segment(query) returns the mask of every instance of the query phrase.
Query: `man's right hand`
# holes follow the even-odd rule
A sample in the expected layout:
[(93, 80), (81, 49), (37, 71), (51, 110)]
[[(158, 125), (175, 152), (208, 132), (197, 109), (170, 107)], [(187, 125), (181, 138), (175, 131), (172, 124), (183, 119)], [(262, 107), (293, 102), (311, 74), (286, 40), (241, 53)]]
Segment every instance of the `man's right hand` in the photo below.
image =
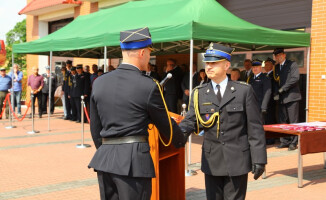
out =
[(185, 95), (188, 96), (189, 96), (189, 90), (187, 89), (185, 90), (184, 91)]
[(280, 100), (279, 99), (279, 94), (276, 95), (272, 98), (276, 101)]

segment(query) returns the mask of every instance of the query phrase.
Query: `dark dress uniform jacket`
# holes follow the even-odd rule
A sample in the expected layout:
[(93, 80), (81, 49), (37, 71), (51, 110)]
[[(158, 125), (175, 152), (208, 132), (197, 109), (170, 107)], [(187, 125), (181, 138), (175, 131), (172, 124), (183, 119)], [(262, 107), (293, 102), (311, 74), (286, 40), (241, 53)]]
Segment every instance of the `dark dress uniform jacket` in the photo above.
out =
[[(45, 74), (42, 74), (44, 83), (42, 90), (42, 93), (49, 93), (49, 87), (50, 77), (47, 77), (47, 73), (43, 73)], [(51, 76), (52, 81), (51, 84), (52, 82), (51, 88), (52, 92), (55, 92), (56, 88), (57, 82), (56, 74), (52, 73)]]
[[(247, 174), (252, 168), (252, 164), (256, 163), (263, 164), (267, 164), (267, 159), (265, 139), (265, 134), (263, 128), (259, 107), (255, 96), (251, 86), (241, 82), (229, 81), (220, 104), (219, 104), (211, 83), (208, 83), (198, 87), (199, 101), (199, 111), (203, 120), (207, 121), (207, 117), (211, 116), (215, 112), (219, 111), (220, 115), (220, 126), (219, 137), (217, 137), (217, 123), (215, 122), (213, 126), (209, 128), (204, 128), (204, 140), (202, 148), (202, 165), (201, 170), (206, 174), (216, 176), (237, 176)], [(180, 127), (190, 132), (196, 131), (196, 119), (194, 109), (193, 92), (192, 94), (190, 108), (185, 119), (181, 122)]]
[[(91, 120), (90, 124), (91, 132), (97, 150), (89, 166), (95, 170), (133, 177), (155, 177), (154, 167), (150, 152), (150, 147), (148, 143), (138, 143), (111, 145), (101, 144), (101, 138), (107, 138), (142, 135), (148, 136), (148, 123), (154, 123), (161, 133), (169, 139), (170, 130), (167, 116), (161, 95), (159, 91), (158, 87), (151, 77), (144, 75), (137, 67), (127, 64), (122, 64), (114, 71), (103, 75), (94, 80), (91, 98), (90, 114)], [(176, 138), (182, 134), (180, 129), (173, 119), (171, 119), (173, 126), (173, 143)], [(184, 136), (182, 142), (187, 141)]]
[(80, 75), (76, 74), (74, 78), (72, 74), (70, 77), (71, 84), (70, 91), (70, 96), (73, 97), (79, 97), (79, 98), (83, 95), (89, 95), (90, 92), (89, 77), (88, 77), (83, 74)]
[(71, 72), (67, 71), (66, 72), (63, 78), (62, 92), (63, 90), (66, 96), (67, 94), (68, 96), (70, 87), (69, 84), (70, 78), (69, 78), (71, 74)]
[(300, 79), (299, 71), (297, 63), (289, 60), (286, 60), (281, 70), (280, 69), (280, 64), (275, 65), (275, 74), (280, 77), (280, 81), (279, 86), (277, 89), (281, 88), (285, 91), (280, 95), (280, 103), (287, 104), (285, 103), (293, 102), (301, 100), (301, 96), (299, 86), (299, 77)]
[(269, 102), (270, 100), (272, 91), (271, 90), (271, 80), (266, 75), (266, 74), (261, 73), (258, 77), (254, 78), (254, 76), (251, 77), (249, 81), (249, 83), (252, 87), (258, 100), (259, 105), (261, 110), (266, 110), (267, 112)]

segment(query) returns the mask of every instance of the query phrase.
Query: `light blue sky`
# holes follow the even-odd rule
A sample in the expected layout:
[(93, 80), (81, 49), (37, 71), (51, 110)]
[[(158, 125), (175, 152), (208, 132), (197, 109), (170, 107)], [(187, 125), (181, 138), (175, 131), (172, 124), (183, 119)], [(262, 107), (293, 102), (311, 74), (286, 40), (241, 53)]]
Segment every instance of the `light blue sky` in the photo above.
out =
[(26, 15), (18, 15), (18, 12), (24, 8), (26, 6), (27, 2), (26, 0), (0, 0), (0, 39), (2, 40), (6, 40), (5, 36), (8, 31), (14, 28), (15, 24), (20, 21), (21, 21), (26, 18)]

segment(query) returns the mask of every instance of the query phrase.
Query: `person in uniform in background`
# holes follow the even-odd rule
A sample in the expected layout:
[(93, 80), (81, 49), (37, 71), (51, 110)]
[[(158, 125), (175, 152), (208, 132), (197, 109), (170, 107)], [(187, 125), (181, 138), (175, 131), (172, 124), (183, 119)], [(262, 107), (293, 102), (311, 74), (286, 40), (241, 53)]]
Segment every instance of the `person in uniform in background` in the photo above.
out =
[[(188, 108), (189, 98), (189, 93), (190, 95), (189, 88), (189, 72), (184, 74), (181, 84), (181, 88), (183, 92), (183, 101), (182, 103), (186, 104)], [(194, 88), (196, 87), (200, 84), (198, 76), (199, 76), (199, 73), (197, 71), (197, 64), (195, 63), (193, 63), (192, 81), (192, 88)]]
[(64, 75), (63, 85), (62, 88), (63, 93), (64, 91), (65, 105), (67, 116), (63, 119), (66, 120), (72, 120), (72, 112), (71, 101), (69, 97), (71, 95), (69, 94), (70, 88), (70, 82), (71, 84), (70, 78), (72, 65), (72, 61), (71, 60), (67, 60), (66, 63), (66, 71)]
[[(277, 122), (276, 113), (277, 107), (278, 109), (277, 104), (278, 102), (274, 100), (273, 95), (271, 95), (267, 108), (267, 113), (265, 116), (265, 123), (266, 125), (271, 124), (276, 124)], [(274, 75), (273, 70), (275, 66), (275, 62), (273, 59), (269, 58), (268, 57), (265, 61), (265, 67), (264, 67), (266, 74), (266, 76), (270, 79), (271, 83), (271, 88), (272, 94), (274, 90), (275, 92), (276, 83), (274, 80)], [(274, 138), (269, 138), (267, 139), (266, 140), (266, 144), (269, 145), (276, 143)]]
[(91, 100), (91, 111), (90, 115), (91, 121), (90, 125), (92, 137), (97, 150), (88, 167), (97, 170), (101, 200), (135, 199), (148, 200), (151, 198), (152, 185), (151, 182), (155, 174), (153, 162), (150, 153), (150, 147), (148, 143), (148, 127), (149, 123), (155, 124), (158, 129), (166, 138), (170, 138), (172, 133), (172, 143), (177, 147), (185, 146), (186, 138), (172, 118), (170, 118), (163, 99), (161, 90), (158, 82), (143, 73), (147, 68), (150, 57), (152, 41), (148, 28), (141, 28), (141, 29), (122, 31), (120, 34), (120, 42), (122, 53), (123, 61), (115, 71), (108, 73), (97, 78), (93, 85)]
[(232, 68), (231, 72), (231, 76), (230, 77), (232, 81), (239, 81), (240, 77), (240, 73), (241, 74), (239, 69), (237, 68)]
[(89, 96), (90, 92), (89, 77), (84, 75), (82, 67), (80, 65), (76, 67), (76, 71), (77, 73), (71, 77), (72, 83), (71, 89), (70, 96), (73, 100), (72, 101), (74, 109), (76, 109), (76, 122), (79, 123), (81, 122), (81, 96), (84, 96), (84, 100)]
[[(71, 67), (70, 75), (68, 80), (69, 80), (68, 86), (69, 84), (68, 97), (70, 102), (71, 108), (71, 115), (70, 120), (72, 121), (76, 121), (81, 118), (79, 117), (78, 119), (78, 110), (77, 106), (79, 106), (79, 111), (81, 106), (80, 104), (76, 106), (75, 99), (74, 100), (75, 93), (77, 93), (75, 88), (77, 87), (77, 76), (76, 67)], [(76, 96), (77, 98), (78, 98), (78, 96)], [(79, 95), (79, 99), (80, 97)], [(78, 99), (76, 100), (78, 101)]]
[[(44, 76), (39, 75), (38, 72), (39, 71), (38, 67), (34, 66), (32, 69), (33, 74), (29, 76), (28, 81), (28, 85), (34, 96), (33, 101), (33, 112), (35, 116), (35, 101), (37, 98), (38, 104), (38, 110), (39, 118), (42, 118), (42, 89), (44, 84), (43, 77)], [(30, 116), (31, 119), (32, 115), (32, 113)]]
[[(6, 75), (6, 69), (3, 67), (1, 67), (0, 70), (0, 120), (2, 117), (1, 113), (2, 115), (3, 104), (7, 94), (12, 86), (12, 78), (11, 80), (10, 76)], [(6, 119), (10, 118), (9, 117), (9, 104), (10, 103), (6, 102), (6, 106), (5, 110), (6, 114)]]
[(17, 111), (18, 117), (21, 117), (21, 102), (22, 86), (23, 72), (19, 70), (19, 65), (15, 63), (13, 66), (13, 74), (11, 70), (8, 75), (9, 76), (10, 76), (13, 81), (13, 93), (12, 93), (14, 96), (13, 110), (15, 113), (15, 109), (17, 106)]
[(252, 87), (258, 100), (258, 102), (263, 119), (265, 125), (265, 115), (267, 115), (268, 106), (270, 99), (272, 95), (271, 86), (271, 80), (263, 73), (262, 72), (262, 61), (257, 59), (252, 61), (252, 68), (253, 76), (249, 79), (249, 83)]
[[(299, 101), (301, 100), (301, 96), (299, 86), (299, 77), (300, 79), (299, 71), (297, 63), (286, 59), (286, 55), (283, 48), (276, 48), (273, 53), (275, 57), (276, 64), (275, 69), (275, 79), (278, 83), (274, 93), (274, 100), (279, 100), (279, 123), (299, 123)], [(282, 148), (288, 148), (288, 150), (296, 150), (298, 141), (298, 136), (291, 136), (289, 137), (284, 137), (280, 138), (281, 144), (277, 147)]]
[(202, 150), (202, 162), (201, 169), (205, 175), (206, 196), (208, 200), (241, 200), (245, 199), (247, 187), (248, 174), (251, 170), (254, 175), (254, 179), (258, 179), (263, 173), (267, 162), (267, 157), (265, 141), (265, 136), (259, 106), (253, 90), (251, 86), (243, 82), (237, 81), (229, 81), (226, 74), (231, 64), (231, 55), (234, 49), (214, 43), (211, 43), (210, 47), (204, 55), (205, 69), (207, 75), (211, 82), (195, 88), (192, 94), (189, 110), (186, 115), (184, 120), (179, 124), (180, 128), (188, 133), (199, 132), (199, 122), (204, 128), (204, 138)]
[(181, 84), (183, 73), (180, 67), (176, 66), (176, 60), (172, 59), (168, 59), (166, 63), (166, 68), (165, 73), (163, 79), (167, 76), (168, 72), (172, 74), (172, 78), (165, 84), (164, 89), (164, 97), (169, 111), (176, 113), (178, 113), (177, 107), (178, 101), (178, 99), (180, 95), (180, 93), (182, 98)]
[[(43, 114), (47, 114), (47, 102), (49, 97), (50, 77), (50, 68), (51, 67), (47, 66), (44, 68), (46, 69), (46, 73), (42, 74), (44, 84), (42, 88), (42, 112)], [(52, 73), (51, 76), (51, 98), (50, 113), (53, 114), (54, 110), (54, 94), (56, 89), (57, 83), (56, 73)]]
[(245, 69), (241, 71), (240, 76), (240, 81), (247, 82), (248, 82), (248, 78), (253, 75), (252, 74), (251, 68), (252, 66), (252, 61), (250, 59), (246, 59), (244, 62), (244, 67)]

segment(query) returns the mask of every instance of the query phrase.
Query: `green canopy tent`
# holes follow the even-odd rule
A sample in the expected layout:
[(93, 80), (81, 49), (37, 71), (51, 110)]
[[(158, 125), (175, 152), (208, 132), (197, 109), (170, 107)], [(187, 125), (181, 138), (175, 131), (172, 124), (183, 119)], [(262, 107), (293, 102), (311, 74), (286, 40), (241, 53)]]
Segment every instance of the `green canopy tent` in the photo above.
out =
[(14, 45), (13, 49), (14, 53), (23, 53), (48, 55), (51, 50), (54, 56), (89, 57), (90, 58), (103, 58), (104, 51), (103, 47), (107, 47), (107, 56), (111, 58), (117, 57), (121, 57), (119, 46), (119, 34), (121, 30), (128, 30), (147, 26), (150, 30), (155, 49), (152, 55), (184, 53), (190, 50), (190, 40), (194, 40), (194, 52), (202, 52), (210, 41), (226, 43), (236, 48), (236, 50), (258, 50), (271, 49), (275, 47), (298, 47), (309, 46), (310, 40), (310, 35), (305, 33), (275, 30), (258, 26), (240, 19), (231, 13), (214, 0), (145, 0), (143, 1), (134, 1), (115, 7), (98, 11), (98, 12), (76, 18), (74, 21), (57, 31), (49, 35), (37, 40), (25, 43)]
[[(87, 15), (77, 17), (74, 21), (57, 31), (49, 35), (37, 40), (20, 44), (13, 45), (13, 53), (24, 53), (44, 55), (50, 55), (50, 61), (53, 56), (100, 58), (112, 58), (121, 57), (121, 52), (119, 46), (119, 34), (121, 30), (128, 30), (143, 27), (149, 27), (154, 45), (153, 55), (185, 53), (190, 51), (190, 71), (192, 71), (193, 53), (199, 53), (203, 52), (210, 42), (219, 42), (230, 46), (235, 47), (236, 51), (244, 51), (272, 49), (276, 47), (308, 47), (310, 43), (310, 34), (296, 32), (275, 30), (259, 26), (245, 21), (237, 17), (231, 13), (214, 0), (145, 0), (141, 1), (131, 1), (122, 5), (106, 9)], [(190, 78), (190, 88), (190, 92), (192, 88), (192, 78)]]

